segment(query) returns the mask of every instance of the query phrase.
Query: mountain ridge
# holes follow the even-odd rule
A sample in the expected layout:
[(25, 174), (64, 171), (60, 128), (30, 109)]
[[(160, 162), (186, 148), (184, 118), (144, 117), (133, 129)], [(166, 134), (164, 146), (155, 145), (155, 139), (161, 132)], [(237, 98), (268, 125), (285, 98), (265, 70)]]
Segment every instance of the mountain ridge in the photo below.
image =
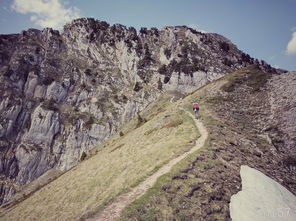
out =
[(49, 170), (54, 169), (66, 171), (74, 166), (95, 147), (101, 145), (123, 125), (162, 94), (174, 90), (184, 93), (188, 93), (230, 72), (251, 64), (256, 64), (267, 71), (278, 72), (264, 62), (254, 59), (242, 52), (228, 40), (219, 35), (202, 33), (186, 27), (169, 27), (159, 30), (154, 28), (148, 29), (143, 28), (138, 32), (133, 28), (127, 28), (121, 25), (112, 25), (87, 18), (83, 18), (66, 25), (63, 33), (50, 29), (39, 30), (30, 29), (19, 34), (7, 35), (0, 35), (0, 90), (1, 94), (0, 113), (0, 131), (1, 163), (0, 170), (1, 178), (4, 182), (0, 182), (0, 204), (8, 202), (17, 191)]

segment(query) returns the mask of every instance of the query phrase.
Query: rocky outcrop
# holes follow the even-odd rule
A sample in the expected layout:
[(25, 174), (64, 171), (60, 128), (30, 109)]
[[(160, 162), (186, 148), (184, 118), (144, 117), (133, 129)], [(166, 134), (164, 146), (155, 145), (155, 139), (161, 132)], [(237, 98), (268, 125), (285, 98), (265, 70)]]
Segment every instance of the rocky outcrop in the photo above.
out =
[(296, 214), (296, 196), (291, 193), (284, 187), (272, 179), (265, 175), (259, 171), (254, 169), (247, 166), (241, 166), (240, 173), (242, 181), (242, 190), (236, 194), (231, 197), (230, 208), (230, 214), (233, 221), (279, 221), (277, 220), (286, 221), (291, 221), (295, 220)]
[(78, 19), (66, 25), (62, 33), (51, 29), (38, 30), (30, 29), (19, 34), (0, 36), (0, 170), (1, 177), (0, 190), (0, 204), (8, 201), (15, 192), (23, 185), (32, 181), (50, 169), (67, 170), (78, 163), (82, 155), (106, 141), (124, 123), (131, 119), (137, 112), (142, 110), (162, 93), (171, 90), (177, 90), (183, 93), (190, 92), (212, 80), (219, 78), (229, 72), (252, 63), (256, 63), (267, 69), (272, 69), (269, 65), (254, 59), (239, 50), (230, 41), (219, 35), (202, 33), (187, 27), (166, 27), (160, 30), (153, 28), (149, 30), (143, 28), (138, 32), (133, 28), (127, 28), (121, 25), (110, 26), (107, 22), (100, 22), (93, 19)]

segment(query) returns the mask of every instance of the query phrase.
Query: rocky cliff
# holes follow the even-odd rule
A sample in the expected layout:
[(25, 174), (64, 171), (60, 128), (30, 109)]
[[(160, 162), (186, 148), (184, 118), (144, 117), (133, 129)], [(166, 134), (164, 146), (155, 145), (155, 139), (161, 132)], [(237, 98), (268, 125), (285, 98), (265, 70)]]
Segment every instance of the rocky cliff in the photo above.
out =
[(65, 26), (62, 33), (51, 29), (38, 30), (30, 29), (19, 34), (7, 35), (0, 35), (0, 174), (0, 204), (7, 202), (22, 186), (34, 180), (51, 169), (65, 171), (77, 164), (92, 148), (101, 144), (117, 131), (121, 126), (163, 93), (174, 89), (183, 93), (190, 92), (199, 87), (230, 72), (247, 65), (257, 63), (264, 69), (273, 69), (265, 63), (257, 61), (241, 51), (227, 39), (217, 34), (203, 33), (184, 26), (176, 27), (166, 27), (160, 30), (153, 28), (149, 29), (143, 28), (138, 32), (133, 28), (127, 28), (121, 25), (112, 25), (92, 19), (78, 19)]

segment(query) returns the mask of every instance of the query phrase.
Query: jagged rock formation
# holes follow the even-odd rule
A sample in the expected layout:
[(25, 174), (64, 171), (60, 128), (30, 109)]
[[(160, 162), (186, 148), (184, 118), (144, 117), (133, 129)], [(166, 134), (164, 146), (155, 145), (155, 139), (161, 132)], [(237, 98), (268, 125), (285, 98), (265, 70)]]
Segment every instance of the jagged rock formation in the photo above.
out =
[(51, 29), (37, 30), (31, 29), (18, 34), (0, 36), (0, 163), (0, 204), (8, 201), (21, 186), (32, 181), (47, 171), (53, 168), (65, 171), (77, 164), (82, 156), (94, 147), (101, 144), (117, 131), (120, 126), (158, 97), (161, 93), (171, 90), (177, 90), (184, 93), (192, 91), (197, 88), (234, 70), (253, 63), (260, 64), (263, 68), (271, 69), (271, 67), (263, 62), (259, 62), (236, 48), (230, 41), (219, 35), (202, 33), (186, 27), (167, 27), (160, 30), (153, 28), (149, 30), (142, 28), (139, 33), (133, 28), (127, 28), (121, 25), (110, 26), (107, 22), (99, 22), (92, 19), (78, 19), (65, 26), (64, 31), (60, 33)]

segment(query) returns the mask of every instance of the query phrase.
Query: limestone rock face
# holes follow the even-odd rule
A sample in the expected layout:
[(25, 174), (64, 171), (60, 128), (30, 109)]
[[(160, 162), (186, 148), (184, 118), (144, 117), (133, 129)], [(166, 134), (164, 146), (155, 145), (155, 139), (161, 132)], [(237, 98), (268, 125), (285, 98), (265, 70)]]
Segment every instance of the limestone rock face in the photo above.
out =
[(7, 202), (20, 187), (32, 181), (50, 169), (55, 169), (65, 171), (76, 165), (79, 161), (83, 152), (87, 153), (93, 148), (103, 143), (127, 121), (166, 91), (175, 90), (184, 93), (190, 92), (205, 84), (241, 67), (255, 63), (260, 64), (266, 68), (271, 67), (260, 63), (241, 51), (227, 39), (219, 35), (203, 33), (184, 26), (176, 27), (166, 27), (160, 30), (153, 28), (149, 30), (144, 28), (137, 32), (134, 28), (117, 25), (111, 26), (107, 23), (89, 19), (78, 19), (65, 26), (62, 33), (51, 29), (38, 30), (30, 29), (19, 34), (7, 35), (0, 35), (0, 176), (2, 181), (0, 185), (0, 204)]
[(242, 181), (242, 191), (239, 192), (231, 197), (230, 208), (230, 214), (233, 221), (279, 221), (277, 220), (286, 221), (294, 221), (296, 217), (296, 197), (284, 187), (259, 171), (256, 170), (247, 166), (241, 166), (241, 170), (240, 173)]

